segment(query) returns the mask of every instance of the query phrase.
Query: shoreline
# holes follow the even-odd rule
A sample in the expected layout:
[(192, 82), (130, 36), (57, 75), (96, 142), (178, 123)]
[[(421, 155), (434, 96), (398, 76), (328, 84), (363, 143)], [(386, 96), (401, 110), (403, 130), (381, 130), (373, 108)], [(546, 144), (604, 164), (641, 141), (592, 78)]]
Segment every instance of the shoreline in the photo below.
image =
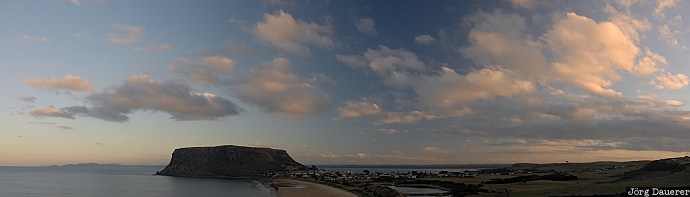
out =
[(357, 195), (351, 192), (337, 188), (322, 184), (304, 181), (289, 179), (274, 179), (268, 180), (270, 187), (276, 190), (276, 197), (308, 197), (312, 196), (329, 197), (357, 197)]

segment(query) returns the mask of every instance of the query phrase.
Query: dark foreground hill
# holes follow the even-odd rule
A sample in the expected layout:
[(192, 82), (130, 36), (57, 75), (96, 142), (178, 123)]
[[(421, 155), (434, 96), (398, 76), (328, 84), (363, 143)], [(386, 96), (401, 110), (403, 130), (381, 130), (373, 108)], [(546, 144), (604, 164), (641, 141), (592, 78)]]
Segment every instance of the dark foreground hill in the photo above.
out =
[(170, 163), (161, 171), (156, 173), (159, 175), (174, 176), (207, 177), (262, 177), (272, 173), (303, 170), (307, 170), (306, 167), (292, 159), (285, 150), (266, 148), (248, 147), (229, 145), (209, 147), (193, 147), (176, 149), (173, 153)]

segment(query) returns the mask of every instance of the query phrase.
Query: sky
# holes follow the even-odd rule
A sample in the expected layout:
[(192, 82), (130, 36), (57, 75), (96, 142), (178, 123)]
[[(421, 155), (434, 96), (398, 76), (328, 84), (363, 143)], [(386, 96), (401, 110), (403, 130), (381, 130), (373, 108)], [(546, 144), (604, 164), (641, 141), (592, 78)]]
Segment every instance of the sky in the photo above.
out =
[(684, 23), (688, 2), (671, 0), (567, 1), (506, 0), (466, 1), (318, 1), (279, 0), (201, 1), (54, 0), (30, 1), (0, 1), (0, 165), (45, 165), (77, 163), (167, 164), (174, 148), (227, 144), (284, 149), (296, 160), (304, 164), (425, 164), (620, 161), (687, 156), (690, 147), (689, 68), (689, 29)]

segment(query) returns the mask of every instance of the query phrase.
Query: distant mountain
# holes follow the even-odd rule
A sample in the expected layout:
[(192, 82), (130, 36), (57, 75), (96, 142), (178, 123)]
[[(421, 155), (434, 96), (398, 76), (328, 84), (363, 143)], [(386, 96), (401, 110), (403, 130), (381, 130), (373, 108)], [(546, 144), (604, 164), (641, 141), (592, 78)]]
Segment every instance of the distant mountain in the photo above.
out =
[(174, 176), (207, 177), (220, 177), (224, 178), (231, 177), (258, 177), (265, 176), (272, 173), (291, 171), (307, 170), (307, 167), (293, 160), (285, 150), (266, 148), (247, 147), (230, 145), (210, 147), (193, 147), (176, 149), (173, 153), (170, 163), (161, 171), (156, 173), (159, 175)]
[(59, 167), (122, 167), (126, 166), (126, 165), (114, 163), (101, 164), (99, 163), (80, 163), (76, 164), (66, 164)]

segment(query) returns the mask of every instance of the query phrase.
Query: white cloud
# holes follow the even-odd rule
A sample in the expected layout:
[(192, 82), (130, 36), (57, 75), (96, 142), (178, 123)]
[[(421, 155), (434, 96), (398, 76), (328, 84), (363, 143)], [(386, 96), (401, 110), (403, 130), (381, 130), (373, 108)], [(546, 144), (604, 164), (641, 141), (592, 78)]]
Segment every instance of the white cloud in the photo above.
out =
[(375, 26), (376, 25), (375, 21), (371, 18), (360, 18), (355, 24), (355, 25), (358, 30), (359, 31), (367, 35), (372, 36), (376, 36), (377, 34), (377, 32)]
[(378, 104), (364, 101), (346, 101), (344, 106), (338, 109), (338, 118), (356, 118), (364, 116), (369, 116), (378, 114), (382, 111)]
[(454, 70), (443, 66), (440, 76), (430, 76), (414, 84), (413, 88), (420, 97), (421, 102), (432, 109), (442, 111), (448, 112), (448, 115), (461, 116), (471, 112), (466, 106), (470, 102), (481, 100), (487, 100), (496, 97), (512, 97), (523, 94), (528, 94), (534, 91), (534, 85), (529, 81), (516, 79), (510, 71), (498, 68), (484, 68), (471, 72), (466, 75), (457, 74)]
[(675, 89), (673, 90), (681, 89), (688, 85), (689, 81), (687, 76), (683, 74), (673, 74), (666, 72), (667, 73), (662, 73), (657, 75), (653, 81), (649, 83), (653, 85), (657, 88), (660, 89)]
[(224, 117), (238, 114), (241, 110), (238, 106), (226, 99), (211, 93), (202, 93), (196, 92), (190, 87), (184, 84), (169, 82), (158, 82), (145, 75), (138, 76), (132, 76), (119, 86), (111, 87), (99, 93), (95, 93), (87, 96), (87, 100), (94, 106), (89, 109), (88, 117), (89, 116), (109, 121), (122, 122), (129, 120), (128, 114), (138, 111), (143, 111), (148, 110), (165, 112), (171, 115), (172, 119), (180, 121), (187, 120), (213, 120)]
[(81, 3), (81, 1), (79, 0), (69, 0), (69, 2), (75, 5), (80, 5)]
[(164, 44), (151, 46), (133, 48), (134, 51), (139, 52), (154, 52), (169, 51), (173, 50), (173, 49), (172, 45), (165, 43)]
[(234, 71), (236, 67), (235, 61), (226, 57), (218, 56), (206, 56), (199, 62), (186, 59), (178, 59), (170, 65), (170, 69), (186, 77), (193, 82), (200, 83), (206, 85), (219, 85), (227, 83), (227, 79), (223, 78)]
[(426, 152), (436, 154), (444, 154), (449, 153), (451, 152), (447, 149), (439, 147), (432, 146), (428, 146), (426, 147), (422, 147), (421, 149)]
[(20, 43), (35, 44), (45, 43), (49, 42), (49, 39), (46, 37), (35, 37), (27, 35), (23, 35), (20, 37), (15, 39), (15, 41)]
[(144, 29), (138, 26), (132, 25), (125, 25), (117, 23), (113, 23), (112, 27), (116, 32), (109, 32), (103, 40), (114, 44), (127, 45), (138, 42), (140, 38), (145, 35)]
[(630, 13), (629, 9), (627, 9), (623, 12), (618, 11), (614, 7), (609, 4), (608, 3), (604, 9), (606, 13), (610, 15), (609, 18), (610, 22), (612, 22), (632, 40), (638, 43), (641, 38), (643, 33), (649, 30), (652, 24), (645, 18), (639, 19)]
[(299, 78), (291, 70), (289, 60), (284, 58), (275, 58), (273, 61), (265, 63), (250, 71), (237, 79), (231, 82), (234, 91), (240, 100), (258, 107), (264, 111), (281, 116), (290, 118), (301, 117), (321, 112), (330, 107), (332, 102), (330, 96), (325, 92), (319, 88), (305, 80)]
[(316, 46), (322, 48), (332, 48), (336, 44), (332, 39), (333, 30), (329, 24), (322, 25), (311, 22), (309, 23), (294, 19), (292, 15), (281, 10), (273, 14), (264, 14), (264, 20), (258, 23), (254, 29), (253, 29), (255, 37), (265, 42), (271, 46), (279, 50), (291, 53), (303, 55), (309, 54), (309, 46)]
[(388, 135), (392, 135), (398, 133), (398, 131), (394, 129), (378, 129), (378, 131), (384, 134)]
[(423, 34), (425, 35), (420, 35), (416, 37), (415, 38), (414, 40), (417, 44), (422, 45), (429, 45), (433, 44), (436, 40), (435, 38), (428, 34)]
[(369, 48), (363, 55), (336, 55), (337, 60), (342, 62), (354, 68), (361, 68), (363, 67), (369, 69), (378, 75), (384, 78), (384, 83), (394, 87), (402, 87), (409, 86), (413, 79), (410, 77), (408, 72), (413, 71), (421, 71), (426, 70), (426, 65), (420, 60), (416, 54), (404, 49), (392, 49), (386, 46), (380, 45), (377, 50)]
[(633, 68), (633, 72), (637, 74), (643, 75), (647, 75), (652, 74), (658, 71), (660, 69), (658, 68), (660, 64), (667, 64), (666, 58), (649, 50), (646, 50), (645, 55), (640, 60)]
[(668, 8), (671, 8), (676, 6), (677, 0), (659, 0), (656, 8), (654, 11), (654, 15), (657, 17), (663, 18), (665, 17), (664, 10)]
[(30, 78), (23, 81), (24, 84), (34, 87), (38, 87), (55, 89), (59, 89), (71, 91), (93, 91), (93, 88), (89, 82), (85, 80), (80, 77), (72, 75), (65, 75), (62, 79), (56, 78), (41, 79), (37, 78)]
[(675, 107), (677, 106), (681, 106), (685, 103), (684, 102), (677, 100), (671, 99), (667, 99), (665, 102), (666, 105)]

